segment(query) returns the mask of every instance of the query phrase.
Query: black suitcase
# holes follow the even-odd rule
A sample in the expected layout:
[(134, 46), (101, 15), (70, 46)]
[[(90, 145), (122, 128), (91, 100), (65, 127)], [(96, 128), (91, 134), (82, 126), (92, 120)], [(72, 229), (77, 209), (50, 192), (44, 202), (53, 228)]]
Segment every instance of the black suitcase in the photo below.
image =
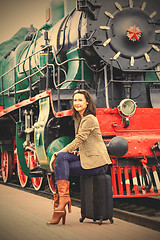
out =
[(103, 220), (108, 220), (108, 218), (112, 224), (113, 222), (113, 202), (112, 185), (111, 176), (106, 174), (101, 174), (103, 175), (89, 176), (81, 176), (80, 179), (80, 187), (81, 207), (81, 218), (78, 220), (82, 223), (85, 218), (93, 219), (93, 221), (99, 220), (99, 224), (101, 225)]

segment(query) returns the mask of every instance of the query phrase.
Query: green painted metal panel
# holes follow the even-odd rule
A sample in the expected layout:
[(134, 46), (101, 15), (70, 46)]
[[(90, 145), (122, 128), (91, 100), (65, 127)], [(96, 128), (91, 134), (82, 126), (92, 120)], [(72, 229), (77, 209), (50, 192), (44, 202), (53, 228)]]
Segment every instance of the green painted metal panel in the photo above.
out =
[[(21, 28), (10, 40), (3, 42), (5, 43), (0, 44), (0, 76), (9, 70), (16, 65), (16, 59), (15, 61), (16, 52), (19, 47), (24, 40), (25, 37), (29, 30), (28, 28)], [(8, 88), (9, 87), (14, 83), (13, 72), (12, 72), (8, 74), (3, 78), (4, 84), (4, 89)], [(4, 100), (5, 104), (4, 108), (6, 108), (14, 104), (14, 98), (12, 97), (5, 97)], [(0, 77), (0, 91), (2, 91), (2, 80)], [(2, 105), (2, 95), (0, 95), (0, 105)], [(30, 43), (28, 42), (23, 42), (27, 45)], [(19, 45), (18, 46), (18, 47), (15, 46)], [(4, 57), (5, 55), (5, 59)], [(18, 87), (17, 88), (18, 90)]]
[(47, 156), (49, 163), (51, 159), (51, 157), (52, 157), (54, 153), (59, 151), (63, 148), (73, 140), (73, 138), (68, 136), (62, 136), (64, 137), (60, 137), (52, 142), (49, 146), (47, 150)]
[(22, 122), (17, 122), (16, 127), (16, 138), (17, 154), (18, 158), (21, 168), (23, 172), (26, 176), (31, 177), (29, 173), (30, 170), (26, 163), (24, 153), (24, 149), (23, 144), (25, 141), (25, 137), (19, 137), (18, 134), (18, 128), (21, 126)]
[(1, 151), (6, 151), (9, 152), (7, 151), (13, 152), (13, 146), (8, 146), (10, 145), (6, 146), (8, 145), (5, 145), (1, 146)]
[(40, 67), (44, 67), (45, 66), (49, 63), (50, 64), (52, 64), (53, 54), (49, 54), (49, 56), (48, 58), (48, 54), (44, 53), (41, 53), (40, 56)]
[[(16, 91), (23, 90), (27, 89), (29, 86), (29, 78), (21, 82), (20, 81), (24, 78), (26, 78), (29, 74), (29, 61), (28, 59), (23, 63), (16, 67), (16, 72), (12, 71), (8, 73), (7, 72), (28, 57), (28, 54), (34, 53), (37, 50), (35, 49), (38, 39), (40, 38), (41, 34), (38, 30), (31, 41), (23, 41), (22, 43), (22, 39), (21, 36), (19, 42), (12, 38), (14, 43), (17, 42), (18, 46), (13, 48), (8, 54), (6, 58), (1, 59), (3, 58), (0, 57), (0, 76), (3, 74), (7, 73), (3, 78), (3, 90), (5, 90), (10, 87), (14, 85), (15, 81), (19, 82), (16, 86)], [(37, 72), (39, 70), (39, 60), (36, 61), (36, 58), (34, 54), (31, 58), (31, 73)], [(15, 100), (14, 96), (5, 96), (4, 99), (4, 108), (6, 108), (11, 106), (15, 104)], [(28, 90), (27, 92), (17, 94), (16, 97), (16, 101), (28, 99), (29, 95), (29, 94)], [(43, 74), (40, 72), (31, 77), (31, 84), (35, 83), (38, 79), (39, 81), (39, 76)], [(10, 92), (14, 93), (15, 88), (14, 87), (9, 91), (11, 92), (7, 91), (4, 93), (10, 95)], [(2, 80), (0, 77), (0, 92), (2, 89)], [(32, 91), (32, 97), (38, 92), (36, 91)], [(2, 94), (0, 97), (0, 105), (2, 105)], [(37, 84), (37, 87), (39, 87), (39, 84)], [(15, 35), (16, 37), (20, 35)]]
[[(4, 59), (4, 56), (9, 55), (12, 50), (13, 49), (19, 44), (24, 41), (25, 36), (28, 34), (29, 30), (28, 28), (23, 28), (25, 27), (22, 28), (10, 39), (0, 44), (0, 64), (1, 66), (1, 61), (5, 60)], [(0, 76), (1, 74), (2, 76), (2, 72), (1, 70), (4, 70), (0, 68)]]
[(34, 131), (34, 139), (35, 147), (37, 155), (38, 160), (42, 168), (46, 169), (47, 168), (48, 170), (48, 164), (47, 157), (45, 149), (44, 139), (45, 131), (45, 126), (47, 122), (49, 116), (50, 110), (50, 101), (49, 97), (45, 97), (47, 98), (40, 99), (39, 102), (39, 110), (40, 108), (39, 116), (37, 124), (37, 126)]
[[(34, 53), (33, 47), (33, 43), (31, 42), (23, 42), (18, 47), (15, 52), (16, 64), (17, 64), (21, 63), (24, 59), (28, 57), (28, 53), (32, 50)], [(26, 60), (26, 61), (18, 66), (16, 70), (16, 78), (17, 76), (16, 82), (18, 82), (27, 76), (29, 76), (29, 59)], [(16, 91), (25, 89), (29, 87), (29, 78), (17, 84)], [(40, 69), (38, 64), (35, 68), (35, 56), (34, 54), (31, 58), (31, 63), (30, 65), (32, 74)], [(41, 73), (39, 73), (31, 77), (31, 84), (35, 83), (38, 80)], [(21, 94), (21, 100), (27, 99), (29, 97), (29, 93), (28, 92), (26, 93)], [(32, 93), (33, 95), (35, 94), (33, 93)]]
[[(7, 72), (12, 68), (13, 68), (16, 63), (14, 58), (15, 54), (15, 53), (12, 52), (6, 59), (7, 60), (3, 61), (2, 66), (2, 70), (3, 68), (2, 74)], [(10, 72), (6, 75), (3, 77), (3, 90), (7, 89), (8, 88), (12, 85), (14, 84), (14, 75), (12, 70), (11, 72)], [(4, 96), (4, 108), (6, 108), (14, 104), (15, 103), (14, 101), (14, 97), (12, 97)], [(6, 91), (5, 93), (9, 94), (9, 91)], [(2, 94), (0, 97), (1, 99), (1, 103), (2, 101)], [(13, 92), (13, 89), (12, 90)]]
[[(145, 74), (145, 81), (159, 81), (158, 77), (157, 77), (156, 73), (149, 72)], [(146, 83), (146, 84), (147, 89), (150, 85), (150, 83)]]
[[(78, 82), (73, 82), (73, 80), (81, 80), (82, 78), (82, 71), (81, 69), (82, 61), (78, 59), (83, 58), (82, 57), (80, 50), (77, 48), (72, 48), (67, 54), (67, 59), (76, 59), (78, 60), (73, 61), (69, 61), (68, 64), (68, 70), (67, 75), (65, 81), (71, 80), (70, 81), (72, 82), (67, 82), (62, 85), (61, 88), (61, 89), (65, 89), (67, 88), (72, 89), (77, 86)], [(84, 80), (91, 81), (92, 81), (92, 74), (90, 70), (87, 66), (83, 60), (84, 68)]]
[[(14, 85), (15, 79), (13, 78), (16, 78), (16, 82), (18, 82), (22, 79), (29, 75), (29, 70), (25, 71), (24, 68), (22, 72), (19, 67), (16, 68), (16, 72), (14, 74), (14, 71), (10, 71), (8, 74), (7, 72), (20, 62), (25, 51), (30, 47), (30, 43), (28, 42), (22, 42), (16, 49), (13, 53), (12, 51), (11, 54), (3, 61), (1, 66), (3, 69), (2, 74), (7, 73), (4, 77), (3, 75), (3, 90), (4, 90)], [(4, 96), (4, 108), (10, 107), (11, 106), (15, 104), (15, 99), (14, 96)], [(16, 85), (16, 91), (23, 90), (29, 87), (29, 83), (28, 79), (27, 79), (22, 82)], [(18, 101), (20, 96), (21, 101), (26, 99), (29, 97), (29, 93), (27, 92), (24, 93), (19, 95), (20, 94), (17, 94), (16, 99), (16, 101)], [(39, 79), (35, 76), (31, 78), (31, 83), (33, 83), (37, 81)], [(14, 86), (13, 88), (5, 92), (5, 94), (9, 94), (9, 92), (14, 92)], [(0, 97), (0, 104), (2, 104), (2, 94)], [(0, 86), (2, 86), (2, 79), (0, 79)], [(36, 68), (35, 72), (37, 70)], [(35, 95), (34, 92), (33, 95)], [(21, 68), (22, 70), (22, 65)]]
[(1, 152), (4, 151), (9, 151), (13, 152), (14, 148), (13, 144), (13, 140), (4, 140), (0, 141), (0, 148)]

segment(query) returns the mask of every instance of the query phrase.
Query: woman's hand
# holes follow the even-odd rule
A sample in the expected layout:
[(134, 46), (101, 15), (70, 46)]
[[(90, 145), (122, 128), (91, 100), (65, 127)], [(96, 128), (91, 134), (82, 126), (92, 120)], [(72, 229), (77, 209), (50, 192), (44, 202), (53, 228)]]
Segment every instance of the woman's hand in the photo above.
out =
[(52, 165), (54, 164), (55, 167), (56, 161), (56, 157), (57, 153), (54, 153), (51, 159), (50, 164), (50, 169), (52, 173), (54, 171)]
[(79, 152), (79, 151), (76, 150), (70, 153), (74, 153), (73, 154), (78, 156), (80, 155)]

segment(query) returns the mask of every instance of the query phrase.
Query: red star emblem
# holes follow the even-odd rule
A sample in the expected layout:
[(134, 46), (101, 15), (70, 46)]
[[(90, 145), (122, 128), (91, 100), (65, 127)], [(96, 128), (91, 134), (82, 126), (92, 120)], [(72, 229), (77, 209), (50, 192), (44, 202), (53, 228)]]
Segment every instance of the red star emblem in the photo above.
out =
[(135, 39), (139, 41), (140, 35), (140, 33), (143, 31), (140, 31), (138, 27), (137, 29), (135, 24), (134, 26), (129, 29), (127, 29), (127, 32), (130, 34), (129, 39), (130, 40)]

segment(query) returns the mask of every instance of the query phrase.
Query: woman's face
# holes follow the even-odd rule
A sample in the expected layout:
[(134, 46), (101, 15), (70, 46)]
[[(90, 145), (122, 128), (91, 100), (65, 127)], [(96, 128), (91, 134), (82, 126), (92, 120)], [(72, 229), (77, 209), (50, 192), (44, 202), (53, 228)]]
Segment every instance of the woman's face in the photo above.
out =
[(83, 114), (86, 108), (87, 108), (88, 102), (87, 102), (85, 97), (84, 95), (80, 93), (76, 93), (73, 98), (73, 107), (74, 107), (76, 111), (78, 111), (81, 116), (83, 116)]

